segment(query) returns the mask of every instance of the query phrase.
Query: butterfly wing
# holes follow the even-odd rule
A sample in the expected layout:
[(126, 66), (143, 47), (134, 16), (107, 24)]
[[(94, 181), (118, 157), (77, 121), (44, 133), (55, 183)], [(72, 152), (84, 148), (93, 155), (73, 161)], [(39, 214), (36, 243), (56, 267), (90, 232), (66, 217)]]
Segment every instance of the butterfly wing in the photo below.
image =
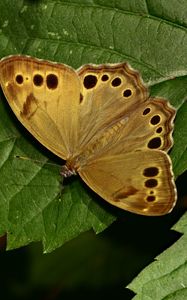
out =
[(80, 91), (80, 81), (75, 71), (71, 68), (65, 65), (40, 60), (25, 56), (10, 56), (0, 61), (0, 83), (9, 104), (19, 120), (30, 132), (35, 137), (45, 146), (54, 153), (64, 159), (66, 159), (74, 153), (77, 145), (79, 123), (78, 122)]
[(173, 119), (175, 115), (175, 111), (164, 99), (149, 99), (148, 103), (142, 103), (131, 115), (126, 114), (123, 119), (119, 120), (110, 127), (96, 140), (87, 147), (78, 160), (78, 172), (82, 178), (93, 190), (107, 201), (116, 206), (129, 211), (145, 215), (161, 215), (170, 212), (176, 203), (176, 190), (173, 178), (172, 164), (167, 152), (171, 147), (173, 143), (172, 137), (173, 123)]
[(102, 157), (93, 161), (82, 167), (79, 171), (79, 173), (83, 180), (98, 194), (107, 201), (113, 205), (128, 211), (140, 214), (153, 216), (165, 214), (171, 211), (175, 204), (176, 200), (176, 191), (169, 156), (165, 153), (158, 150), (151, 151), (140, 151), (128, 153), (123, 153), (118, 155)]
[(91, 143), (106, 131), (106, 129), (127, 113), (132, 111), (136, 105), (144, 102), (148, 95), (147, 89), (144, 85), (138, 73), (130, 68), (127, 63), (118, 63), (120, 64), (92, 65), (85, 65), (77, 71), (81, 82), (81, 91), (80, 116), (79, 149), (84, 149), (84, 147)]
[(83, 116), (81, 130), (82, 134), (80, 139), (82, 152), (76, 159), (76, 165), (78, 172), (84, 181), (96, 192), (107, 201), (114, 205), (127, 210), (141, 214), (150, 215), (160, 215), (170, 212), (176, 201), (176, 188), (173, 180), (172, 165), (167, 152), (171, 147), (173, 143), (172, 137), (173, 125), (173, 120), (175, 116), (175, 110), (168, 102), (163, 99), (149, 98), (147, 89), (143, 84), (139, 75), (136, 71), (131, 70), (127, 64), (118, 64), (113, 67), (109, 65), (101, 66), (84, 66), (79, 72), (82, 84), (82, 91), (83, 95), (81, 115)]
[(138, 72), (131, 69), (127, 63), (113, 64), (95, 66), (91, 65), (86, 65), (82, 67), (78, 71), (81, 83), (82, 100), (80, 104), (80, 116), (79, 149), (85, 152), (88, 149), (93, 147), (96, 143), (100, 153), (101, 151), (98, 141), (102, 139), (102, 147), (104, 152), (111, 150), (113, 155), (116, 150), (119, 154), (122, 151), (132, 151), (131, 147), (146, 148), (146, 143), (153, 138), (159, 138), (153, 140), (152, 144), (157, 141), (157, 144), (162, 144), (157, 148), (167, 150), (171, 149), (172, 141), (173, 120), (175, 116), (175, 109), (169, 105), (169, 103), (163, 99), (159, 99), (149, 98), (148, 91), (143, 82)]

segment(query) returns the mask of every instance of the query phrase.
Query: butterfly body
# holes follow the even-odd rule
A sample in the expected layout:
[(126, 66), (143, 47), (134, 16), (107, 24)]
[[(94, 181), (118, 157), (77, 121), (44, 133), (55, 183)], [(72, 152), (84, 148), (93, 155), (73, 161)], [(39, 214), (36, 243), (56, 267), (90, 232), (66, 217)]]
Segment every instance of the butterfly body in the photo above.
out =
[(176, 190), (173, 177), (171, 161), (167, 153), (173, 143), (172, 135), (175, 110), (167, 101), (161, 98), (151, 98), (138, 72), (134, 70), (126, 63), (98, 65), (85, 65), (76, 71), (67, 65), (40, 60), (25, 56), (10, 56), (0, 61), (0, 78), (1, 86), (9, 104), (19, 120), (31, 133), (37, 139), (52, 152), (67, 161), (61, 172), (65, 176), (70, 176), (78, 173), (82, 178), (96, 193), (115, 206), (137, 213), (147, 215), (161, 215), (171, 211), (176, 201)]

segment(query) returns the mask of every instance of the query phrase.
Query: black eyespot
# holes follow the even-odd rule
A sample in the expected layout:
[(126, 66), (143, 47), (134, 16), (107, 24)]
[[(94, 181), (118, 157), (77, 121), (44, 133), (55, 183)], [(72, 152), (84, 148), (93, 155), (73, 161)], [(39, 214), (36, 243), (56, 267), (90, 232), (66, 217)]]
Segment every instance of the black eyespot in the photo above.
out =
[(48, 88), (51, 89), (56, 89), (58, 85), (58, 77), (54, 74), (48, 74), (46, 78), (46, 83)]
[(43, 83), (43, 78), (40, 74), (36, 74), (35, 76), (34, 74), (33, 81), (34, 85), (39, 86), (41, 86)]
[(80, 95), (79, 103), (82, 103), (83, 99), (83, 96), (81, 92)]
[(107, 81), (109, 78), (110, 77), (106, 74), (104, 74), (101, 78), (102, 81)]
[(148, 144), (148, 148), (152, 149), (156, 149), (160, 147), (161, 145), (161, 141), (160, 137), (156, 137), (152, 139), (151, 139)]
[(158, 181), (155, 179), (148, 179), (147, 181), (146, 179), (145, 185), (146, 187), (151, 188), (156, 187), (158, 185)]
[(147, 108), (143, 111), (143, 115), (147, 115), (151, 110), (149, 107)]
[(147, 201), (150, 202), (154, 202), (156, 199), (156, 197), (154, 196), (147, 196)]
[(126, 89), (123, 93), (123, 96), (126, 97), (126, 98), (131, 96), (132, 95), (132, 91), (130, 89)]
[(158, 115), (156, 115), (152, 117), (150, 122), (151, 122), (152, 125), (155, 125), (159, 123), (160, 121), (160, 116)]
[(118, 77), (117, 77), (113, 79), (111, 83), (113, 87), (116, 87), (120, 85), (121, 83), (121, 79)]
[(97, 83), (97, 77), (94, 75), (87, 75), (86, 77), (85, 75), (84, 82), (84, 86), (86, 89), (90, 89), (94, 87), (95, 87), (95, 86)]
[(153, 177), (157, 175), (158, 175), (159, 171), (160, 170), (156, 167), (150, 167), (145, 169), (144, 168), (143, 174), (144, 176), (149, 177)]
[(163, 129), (161, 128), (163, 127), (158, 127), (156, 131), (157, 133), (161, 133)]
[(16, 75), (16, 79), (15, 77), (17, 83), (20, 84), (24, 83), (23, 82), (23, 76), (20, 74)]

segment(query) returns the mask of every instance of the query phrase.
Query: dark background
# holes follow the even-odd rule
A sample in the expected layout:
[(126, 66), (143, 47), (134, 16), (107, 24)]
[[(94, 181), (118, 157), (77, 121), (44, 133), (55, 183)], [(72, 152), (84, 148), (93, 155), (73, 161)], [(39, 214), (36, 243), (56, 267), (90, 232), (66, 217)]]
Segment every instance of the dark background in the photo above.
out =
[(42, 254), (42, 247), (41, 243), (33, 243), (26, 247), (19, 249), (5, 252), (6, 237), (1, 237), (0, 267), (1, 299), (13, 299), (17, 300), (28, 299), (50, 300), (55, 299), (67, 299), (80, 297), (83, 299), (93, 299), (107, 297), (109, 300), (114, 298), (127, 300), (132, 299), (134, 294), (125, 287), (141, 270), (154, 260), (154, 258), (180, 238), (181, 234), (170, 229), (177, 221), (184, 212), (187, 205), (186, 193), (187, 171), (177, 179), (178, 196), (179, 200), (173, 212), (163, 217), (148, 217), (140, 216), (116, 209), (119, 215), (118, 220), (102, 233), (96, 235), (91, 231), (85, 233), (49, 254)]

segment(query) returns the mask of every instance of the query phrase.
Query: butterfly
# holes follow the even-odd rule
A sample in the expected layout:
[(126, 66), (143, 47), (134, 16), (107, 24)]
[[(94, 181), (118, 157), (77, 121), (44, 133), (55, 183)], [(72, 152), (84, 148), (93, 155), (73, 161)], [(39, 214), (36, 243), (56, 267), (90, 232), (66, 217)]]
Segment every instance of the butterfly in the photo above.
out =
[(167, 153), (173, 144), (172, 134), (173, 128), (173, 123), (176, 112), (166, 99), (149, 97), (148, 89), (143, 82), (139, 73), (131, 68), (128, 63), (105, 64), (97, 65), (87, 64), (76, 70), (66, 65), (21, 55), (16, 55), (3, 58), (0, 62), (0, 84), (10, 106), (19, 120), (38, 141), (52, 152), (66, 161), (61, 172), (63, 176), (70, 176), (78, 173), (90, 188), (111, 204), (125, 210), (144, 215), (162, 215), (171, 211), (176, 203), (176, 190), (170, 157)]

